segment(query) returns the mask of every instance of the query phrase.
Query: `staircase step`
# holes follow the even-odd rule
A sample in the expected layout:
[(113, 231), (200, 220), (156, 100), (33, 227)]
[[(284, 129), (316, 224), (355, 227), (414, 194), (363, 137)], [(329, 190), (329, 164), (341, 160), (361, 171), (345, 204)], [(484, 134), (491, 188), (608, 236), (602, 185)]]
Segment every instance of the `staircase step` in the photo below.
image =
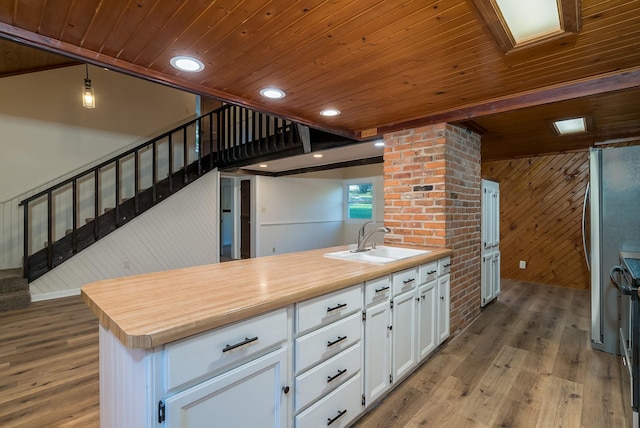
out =
[(0, 294), (13, 292), (18, 291), (29, 291), (29, 287), (27, 279), (22, 277), (21, 269), (15, 269), (12, 271), (18, 271), (17, 275), (13, 273), (9, 274), (5, 273), (8, 271), (0, 271), (4, 272), (0, 278)]
[(24, 309), (28, 307), (31, 302), (31, 296), (28, 290), (22, 290), (6, 293), (0, 294), (0, 312), (5, 312), (13, 310)]

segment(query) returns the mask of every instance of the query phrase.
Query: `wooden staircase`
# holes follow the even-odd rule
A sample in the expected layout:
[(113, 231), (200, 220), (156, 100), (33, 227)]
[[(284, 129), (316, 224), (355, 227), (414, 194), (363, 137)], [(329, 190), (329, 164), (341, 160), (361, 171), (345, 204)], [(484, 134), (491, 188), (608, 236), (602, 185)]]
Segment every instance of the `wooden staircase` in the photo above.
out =
[(31, 298), (27, 279), (23, 278), (23, 272), (21, 268), (16, 269), (0, 270), (0, 312), (4, 312), (12, 310), (23, 309), (29, 306)]

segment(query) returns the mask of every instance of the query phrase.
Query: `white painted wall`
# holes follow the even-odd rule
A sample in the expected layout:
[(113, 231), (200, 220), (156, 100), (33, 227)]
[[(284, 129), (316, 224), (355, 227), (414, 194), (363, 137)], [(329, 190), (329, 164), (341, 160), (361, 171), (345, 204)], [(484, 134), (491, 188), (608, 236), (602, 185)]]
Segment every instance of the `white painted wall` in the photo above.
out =
[(33, 301), (78, 294), (82, 285), (99, 280), (205, 264), (215, 263), (219, 259), (217, 222), (219, 181), (217, 171), (212, 171), (197, 180), (129, 222), (36, 280), (29, 284)]
[[(80, 91), (85, 75), (84, 66), (75, 66), (0, 79), (0, 269), (14, 268), (22, 266), (23, 214), (18, 202), (29, 196), (133, 146), (137, 145), (194, 116), (196, 103), (194, 95), (95, 67), (90, 67), (90, 74), (96, 94), (97, 106), (94, 110), (81, 107)], [(35, 249), (44, 244), (41, 235), (37, 231), (33, 234)], [(69, 225), (56, 225), (60, 236)], [(175, 161), (181, 162), (181, 150)], [(123, 165), (123, 175), (129, 170)], [(111, 197), (106, 191), (104, 198)], [(101, 205), (109, 206), (108, 200)], [(159, 148), (159, 157), (164, 153)], [(60, 214), (57, 218), (66, 218)]]
[[(383, 225), (384, 200), (382, 164), (378, 164), (276, 178), (259, 176), (256, 185), (256, 217), (257, 221), (256, 252), (257, 256), (262, 256), (355, 243), (357, 239), (357, 232), (363, 222), (349, 223), (345, 221), (344, 198), (344, 184), (346, 179), (371, 177), (375, 184), (376, 199), (379, 203), (374, 208), (377, 221), (376, 225), (369, 225), (367, 229)], [(382, 242), (382, 236), (375, 236), (377, 242)]]

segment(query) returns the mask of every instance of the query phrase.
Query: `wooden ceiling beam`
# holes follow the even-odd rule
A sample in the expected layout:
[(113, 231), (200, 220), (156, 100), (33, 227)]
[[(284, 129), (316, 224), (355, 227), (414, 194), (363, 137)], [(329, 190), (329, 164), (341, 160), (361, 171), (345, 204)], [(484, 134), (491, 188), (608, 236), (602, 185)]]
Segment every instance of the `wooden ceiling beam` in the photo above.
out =
[(379, 136), (387, 133), (445, 122), (449, 123), (468, 120), (489, 115), (564, 101), (616, 91), (640, 87), (640, 66), (630, 69), (622, 70), (593, 77), (574, 81), (559, 85), (554, 85), (536, 90), (516, 94), (462, 107), (457, 109), (448, 110), (420, 118), (376, 128)]

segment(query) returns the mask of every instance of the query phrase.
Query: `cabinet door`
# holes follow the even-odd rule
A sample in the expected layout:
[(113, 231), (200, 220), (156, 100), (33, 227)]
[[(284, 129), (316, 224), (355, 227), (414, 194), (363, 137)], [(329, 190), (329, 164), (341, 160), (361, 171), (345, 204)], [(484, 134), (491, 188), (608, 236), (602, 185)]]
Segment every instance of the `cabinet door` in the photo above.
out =
[(442, 343), (445, 339), (449, 337), (450, 327), (450, 275), (445, 275), (437, 279), (438, 281), (438, 344)]
[(492, 288), (493, 298), (497, 298), (501, 293), (500, 278), (500, 252), (498, 251), (494, 254), (493, 261), (493, 269)]
[(421, 361), (429, 355), (437, 346), (437, 295), (437, 281), (435, 280), (421, 286), (418, 291), (418, 329), (417, 333), (418, 339), (418, 361)]
[(393, 382), (395, 382), (406, 374), (417, 364), (416, 357), (416, 290), (414, 289), (399, 295), (393, 299), (392, 316), (392, 352)]
[(484, 306), (490, 302), (493, 298), (493, 290), (492, 283), (494, 274), (493, 269), (494, 263), (491, 254), (483, 254), (481, 262), (481, 306)]
[(193, 427), (218, 426), (228, 428), (265, 427), (287, 427), (289, 394), (285, 395), (283, 389), (287, 381), (287, 348), (285, 347), (190, 388), (165, 400), (167, 427)]
[(385, 393), (390, 386), (391, 364), (391, 312), (389, 300), (376, 304), (366, 310), (365, 330), (365, 352), (364, 357), (365, 391), (366, 403), (369, 404)]

